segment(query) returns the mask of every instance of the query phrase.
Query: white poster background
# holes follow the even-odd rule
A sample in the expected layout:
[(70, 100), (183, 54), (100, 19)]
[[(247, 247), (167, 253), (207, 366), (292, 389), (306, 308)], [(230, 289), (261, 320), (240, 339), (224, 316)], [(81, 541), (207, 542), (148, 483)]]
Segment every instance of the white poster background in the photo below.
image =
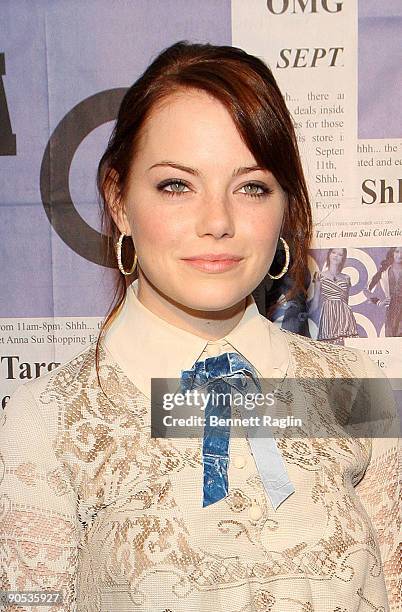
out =
[[(262, 0), (232, 0), (232, 19), (233, 45), (241, 47), (263, 59), (270, 67), (283, 93), (295, 123), (303, 165), (309, 189), (315, 222), (319, 223), (338, 212), (337, 218), (345, 218), (345, 209), (359, 205), (360, 201), (356, 169), (357, 111), (357, 5), (354, 0), (342, 3), (337, 2), (293, 1), (280, 0), (269, 2)], [(323, 9), (324, 4), (330, 11)], [(335, 12), (337, 6), (342, 8)]]

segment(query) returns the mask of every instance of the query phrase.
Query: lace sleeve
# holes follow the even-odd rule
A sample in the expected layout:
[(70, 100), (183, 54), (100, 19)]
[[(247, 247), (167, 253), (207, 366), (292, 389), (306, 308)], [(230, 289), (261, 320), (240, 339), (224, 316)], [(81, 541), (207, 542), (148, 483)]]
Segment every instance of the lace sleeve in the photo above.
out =
[(3, 563), (0, 576), (0, 591), (62, 591), (63, 601), (61, 605), (42, 606), (8, 604), (6, 611), (76, 612), (76, 577), (78, 554), (79, 532), (75, 509), (75, 495), (53, 450), (49, 434), (27, 385), (21, 385), (13, 394), (1, 415), (0, 432), (0, 556)]
[(392, 389), (382, 371), (365, 355), (365, 369), (373, 384), (373, 391), (371, 401), (378, 410), (377, 415), (381, 413), (381, 435), (372, 437), (372, 446), (370, 462), (362, 478), (355, 488), (369, 516), (377, 535), (379, 545), (390, 608), (390, 612), (398, 612), (401, 608), (402, 554), (400, 537), (401, 529), (401, 463), (400, 420)]

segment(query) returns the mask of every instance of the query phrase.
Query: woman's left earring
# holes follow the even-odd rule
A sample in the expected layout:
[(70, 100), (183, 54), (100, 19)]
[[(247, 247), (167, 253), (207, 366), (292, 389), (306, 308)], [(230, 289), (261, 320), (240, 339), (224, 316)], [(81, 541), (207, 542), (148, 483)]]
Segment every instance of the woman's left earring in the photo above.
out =
[(280, 239), (282, 242), (285, 252), (285, 262), (283, 267), (280, 273), (276, 275), (271, 275), (268, 271), (268, 276), (272, 279), (278, 279), (285, 275), (288, 269), (290, 261), (290, 256), (289, 247), (287, 243), (284, 238), (280, 237)]
[(135, 253), (134, 257), (134, 261), (132, 267), (129, 271), (126, 271), (123, 266), (121, 258), (122, 244), (123, 239), (126, 235), (123, 231), (120, 235), (119, 239), (115, 246), (116, 246), (116, 252), (118, 264), (119, 269), (123, 275), (131, 275), (134, 271), (137, 264), (137, 254)]

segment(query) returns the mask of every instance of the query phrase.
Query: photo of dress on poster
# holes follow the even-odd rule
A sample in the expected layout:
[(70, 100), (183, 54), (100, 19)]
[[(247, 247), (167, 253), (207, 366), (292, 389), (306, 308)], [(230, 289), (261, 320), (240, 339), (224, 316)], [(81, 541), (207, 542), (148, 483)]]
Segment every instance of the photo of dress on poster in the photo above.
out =
[(339, 344), (345, 344), (345, 338), (356, 338), (402, 337), (402, 246), (397, 245), (392, 247), (346, 248), (311, 249), (309, 253), (309, 273), (306, 279), (306, 295), (300, 294), (288, 301), (282, 301), (291, 286), (291, 280), (286, 276), (281, 279), (268, 294), (266, 302), (267, 309), (276, 301), (280, 305), (269, 312), (269, 318), (282, 328), (323, 341)]

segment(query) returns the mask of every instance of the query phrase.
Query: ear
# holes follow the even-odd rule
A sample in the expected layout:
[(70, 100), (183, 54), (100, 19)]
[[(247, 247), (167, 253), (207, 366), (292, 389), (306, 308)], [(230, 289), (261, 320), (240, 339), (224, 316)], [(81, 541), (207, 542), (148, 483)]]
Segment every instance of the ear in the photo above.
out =
[(121, 195), (118, 181), (119, 176), (116, 170), (111, 169), (105, 177), (104, 186), (104, 192), (106, 201), (111, 215), (119, 230), (127, 235), (131, 235), (130, 226), (125, 212), (124, 205)]

